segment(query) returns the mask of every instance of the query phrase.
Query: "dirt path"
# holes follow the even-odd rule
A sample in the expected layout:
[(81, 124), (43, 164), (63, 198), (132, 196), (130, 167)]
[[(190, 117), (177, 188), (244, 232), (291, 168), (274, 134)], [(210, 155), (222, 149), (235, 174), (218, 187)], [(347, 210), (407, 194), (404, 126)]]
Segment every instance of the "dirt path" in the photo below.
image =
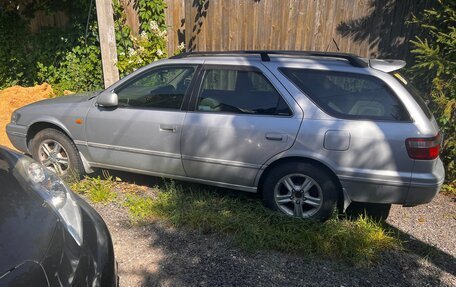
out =
[(456, 286), (456, 227), (456, 204), (453, 199), (440, 194), (431, 204), (412, 208), (394, 207), (388, 223), (399, 231), (406, 242), (404, 248), (410, 250), (406, 252), (386, 252), (378, 264), (368, 269), (360, 269), (341, 265), (334, 262), (299, 257), (273, 252), (262, 252), (254, 254), (247, 254), (234, 247), (227, 239), (221, 236), (174, 229), (159, 223), (141, 227), (134, 227), (130, 223), (125, 209), (117, 204), (95, 206), (110, 227), (119, 266), (121, 287), (132, 286)]

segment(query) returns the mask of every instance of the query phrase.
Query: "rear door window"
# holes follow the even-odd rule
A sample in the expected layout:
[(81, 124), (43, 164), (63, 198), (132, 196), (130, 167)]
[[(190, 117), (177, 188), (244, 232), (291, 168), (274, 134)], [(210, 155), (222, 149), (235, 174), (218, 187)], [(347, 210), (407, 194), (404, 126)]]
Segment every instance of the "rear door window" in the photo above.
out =
[(294, 69), (284, 68), (280, 71), (325, 112), (332, 116), (340, 118), (351, 119), (383, 120), (390, 121), (410, 121), (410, 117), (404, 106), (389, 87), (382, 81), (372, 76), (352, 73), (301, 69)]
[(290, 116), (292, 112), (282, 97), (275, 88), (263, 74), (259, 71), (230, 68), (213, 68), (209, 67), (205, 69), (202, 81), (197, 104), (197, 110), (202, 112), (225, 113), (265, 115)]

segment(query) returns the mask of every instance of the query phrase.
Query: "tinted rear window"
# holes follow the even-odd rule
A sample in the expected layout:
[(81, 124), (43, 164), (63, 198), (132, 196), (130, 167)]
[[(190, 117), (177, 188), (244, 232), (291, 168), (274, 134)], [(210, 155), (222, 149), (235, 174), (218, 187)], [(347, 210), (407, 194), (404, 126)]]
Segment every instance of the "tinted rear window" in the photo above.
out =
[(428, 106), (430, 102), (430, 98), (425, 98), (423, 94), (407, 79), (401, 74), (394, 71), (393, 75), (403, 87), (407, 89), (407, 90), (412, 96), (418, 104), (429, 119), (433, 118), (432, 117), (432, 114)]
[(286, 76), (303, 92), (325, 112), (335, 117), (349, 119), (385, 120), (392, 121), (411, 121), (408, 113), (403, 105), (389, 87), (382, 81), (372, 76), (352, 73), (315, 70), (301, 69), (292, 69), (284, 68), (280, 71)]

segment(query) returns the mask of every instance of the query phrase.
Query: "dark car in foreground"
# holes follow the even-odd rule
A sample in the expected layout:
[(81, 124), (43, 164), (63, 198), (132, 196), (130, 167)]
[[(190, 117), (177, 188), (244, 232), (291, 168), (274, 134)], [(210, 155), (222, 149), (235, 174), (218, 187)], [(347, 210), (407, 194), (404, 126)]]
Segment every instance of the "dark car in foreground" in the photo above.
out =
[(114, 255), (112, 241), (106, 225), (96, 211), (83, 200), (67, 188), (60, 178), (28, 157), (5, 148), (0, 147), (0, 286), (117, 286), (116, 263)]

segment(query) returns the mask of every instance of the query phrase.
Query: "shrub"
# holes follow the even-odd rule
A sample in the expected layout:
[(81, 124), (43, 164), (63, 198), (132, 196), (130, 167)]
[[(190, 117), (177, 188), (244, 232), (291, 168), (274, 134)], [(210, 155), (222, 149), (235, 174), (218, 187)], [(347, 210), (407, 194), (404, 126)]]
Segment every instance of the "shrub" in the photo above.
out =
[[(80, 39), (85, 32), (85, 23), (89, 5), (89, 1), (62, 1), (8, 1), (0, 3), (0, 89), (13, 85), (29, 86), (43, 82), (43, 78), (55, 76), (53, 69), (59, 68), (61, 63), (66, 61), (67, 54), (73, 52), (73, 48), (81, 44)], [(59, 11), (66, 11), (70, 18), (68, 28), (43, 28), (37, 33), (31, 33), (29, 27), (31, 18), (37, 10), (43, 10), (50, 14)], [(87, 78), (92, 77), (88, 73)]]
[[(79, 92), (102, 89), (103, 85), (102, 66), (97, 26), (95, 5), (92, 5), (91, 17), (89, 21), (89, 28), (86, 32), (86, 24), (90, 1), (62, 1), (52, 0), (39, 4), (34, 2), (26, 1), (26, 8), (17, 10), (15, 2), (0, 3), (0, 89), (16, 84), (26, 86), (44, 82), (50, 83), (54, 88), (56, 95), (63, 95), (64, 90)], [(138, 35), (134, 35), (126, 23), (126, 18), (119, 0), (114, 0), (116, 38), (118, 54), (117, 64), (122, 77), (136, 69), (159, 59), (167, 57), (166, 50), (167, 40), (164, 10), (166, 6), (164, 0), (139, 0), (135, 3), (140, 22), (140, 30)], [(44, 10), (50, 13), (57, 11), (66, 11), (70, 18), (70, 24), (66, 29), (52, 28), (42, 28), (37, 34), (32, 34), (29, 28), (30, 20), (36, 10)]]
[(98, 41), (96, 36), (97, 30), (96, 24), (92, 24), (91, 31), (91, 37), (87, 39), (80, 37), (74, 47), (62, 54), (62, 58), (58, 64), (46, 65), (40, 62), (37, 63), (38, 70), (37, 73), (37, 82), (47, 82), (52, 85), (56, 95), (63, 95), (64, 90), (69, 90), (75, 92), (79, 92), (103, 89), (103, 83), (101, 55)]
[(444, 1), (440, 0), (435, 8), (424, 11), (420, 17), (415, 17), (412, 22), (419, 25), (422, 31), (421, 35), (411, 42), (415, 48), (412, 51), (415, 55), (416, 62), (411, 71), (415, 76), (415, 81), (423, 86), (423, 83), (428, 85), (432, 101), (430, 106), (437, 120), (444, 135), (443, 150), (441, 156), (445, 164), (447, 182), (454, 187), (456, 180), (456, 165), (455, 161), (456, 157), (456, 97), (456, 2), (452, 1)]
[(139, 35), (134, 35), (131, 30), (126, 24), (126, 16), (119, 1), (117, 0), (114, 5), (115, 15), (116, 38), (118, 54), (118, 59), (117, 66), (122, 76), (130, 73), (138, 68), (146, 65), (163, 58), (167, 58), (167, 35), (164, 10), (166, 7), (164, 0), (139, 0), (134, 3), (137, 10), (140, 23), (139, 31)]

